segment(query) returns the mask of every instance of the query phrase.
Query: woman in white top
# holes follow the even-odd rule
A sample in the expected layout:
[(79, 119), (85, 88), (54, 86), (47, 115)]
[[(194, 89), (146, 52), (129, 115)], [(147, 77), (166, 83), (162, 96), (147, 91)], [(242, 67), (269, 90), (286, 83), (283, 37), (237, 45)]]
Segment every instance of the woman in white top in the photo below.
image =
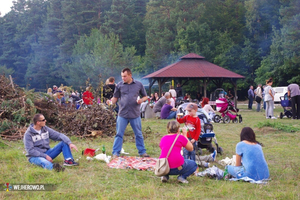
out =
[(259, 112), (261, 107), (262, 94), (262, 90), (261, 88), (262, 84), (258, 84), (258, 86), (255, 92), (256, 97), (255, 98), (257, 105), (256, 111)]
[(266, 109), (265, 111), (266, 119), (276, 119), (278, 118), (274, 117), (273, 111), (274, 107), (274, 98), (275, 92), (271, 86), (272, 86), (273, 82), (272, 78), (271, 78), (266, 81), (267, 86), (264, 89), (265, 97), (264, 95), (264, 100), (266, 103)]
[(170, 104), (174, 109), (175, 107), (175, 101), (173, 95), (172, 97), (172, 93), (170, 93), (170, 98), (171, 104)]
[(215, 112), (213, 108), (211, 107), (209, 103), (209, 99), (205, 97), (205, 99), (204, 97), (201, 103), (201, 106), (203, 110), (207, 112), (211, 119), (213, 119), (214, 115), (215, 117)]

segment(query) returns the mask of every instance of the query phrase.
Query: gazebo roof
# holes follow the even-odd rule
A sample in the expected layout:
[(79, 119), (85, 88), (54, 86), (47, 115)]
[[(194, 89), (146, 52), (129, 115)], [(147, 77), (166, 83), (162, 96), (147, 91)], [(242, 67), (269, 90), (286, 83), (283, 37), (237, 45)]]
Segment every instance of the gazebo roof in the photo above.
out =
[(144, 77), (142, 78), (227, 78), (240, 79), (245, 78), (245, 77), (226, 69), (216, 65), (207, 61), (201, 56), (194, 53), (190, 53), (186, 55), (180, 58), (181, 59), (177, 62), (167, 66)]

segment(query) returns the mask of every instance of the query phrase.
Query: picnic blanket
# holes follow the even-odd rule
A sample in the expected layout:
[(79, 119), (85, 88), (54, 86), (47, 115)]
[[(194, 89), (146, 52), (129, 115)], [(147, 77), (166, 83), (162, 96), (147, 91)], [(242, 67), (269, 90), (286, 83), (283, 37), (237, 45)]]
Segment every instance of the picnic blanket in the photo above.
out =
[(268, 179), (258, 180), (257, 181), (248, 177), (243, 177), (238, 179), (236, 178), (232, 178), (228, 180), (231, 181), (241, 181), (248, 182), (256, 184), (266, 184), (272, 179)]
[(118, 157), (112, 160), (107, 164), (110, 168), (121, 169), (132, 169), (143, 170), (154, 171), (157, 159), (158, 158), (144, 157), (125, 156), (120, 156), (122, 157)]

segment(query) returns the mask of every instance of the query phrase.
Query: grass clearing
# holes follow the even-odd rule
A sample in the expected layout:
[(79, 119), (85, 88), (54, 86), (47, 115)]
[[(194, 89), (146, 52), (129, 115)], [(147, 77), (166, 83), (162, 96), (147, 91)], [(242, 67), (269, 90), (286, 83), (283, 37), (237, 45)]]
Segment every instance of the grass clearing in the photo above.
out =
[[(271, 181), (266, 185), (259, 185), (241, 182), (218, 181), (203, 177), (188, 177), (189, 185), (177, 184), (175, 176), (171, 176), (168, 183), (162, 184), (159, 178), (155, 176), (153, 172), (146, 171), (109, 169), (103, 161), (88, 161), (81, 155), (81, 151), (86, 148), (101, 148), (104, 144), (109, 155), (111, 152), (114, 138), (107, 137), (92, 139), (79, 139), (71, 136), (71, 141), (79, 147), (79, 152), (73, 153), (75, 159), (79, 159), (80, 166), (67, 168), (61, 173), (45, 170), (39, 167), (31, 165), (27, 160), (24, 154), (23, 141), (11, 142), (0, 140), (0, 183), (31, 184), (56, 184), (56, 190), (44, 192), (27, 192), (4, 191), (0, 192), (0, 199), (300, 199), (299, 191), (300, 169), (299, 143), (300, 139), (300, 120), (283, 119), (271, 120), (265, 119), (264, 113), (247, 110), (245, 105), (241, 105), (239, 108), (243, 118), (243, 124), (213, 124), (219, 145), (224, 149), (224, 155), (218, 155), (217, 161), (235, 154), (235, 146), (239, 140), (239, 133), (243, 127), (248, 126), (253, 128), (259, 141), (264, 144), (263, 151), (269, 167)], [(160, 120), (154, 119), (148, 120), (142, 119), (142, 129), (152, 129), (144, 135), (147, 153), (154, 157), (158, 157), (160, 152), (158, 145), (162, 136), (166, 134), (166, 128), (167, 120)], [(132, 156), (138, 156), (132, 130), (129, 125), (125, 135), (124, 150)], [(277, 117), (282, 110), (281, 106), (276, 106), (275, 114)], [(59, 155), (54, 161), (63, 163), (63, 156)], [(51, 146), (58, 144), (52, 141)], [(292, 126), (294, 132), (289, 131)], [(205, 149), (203, 154), (207, 154)]]

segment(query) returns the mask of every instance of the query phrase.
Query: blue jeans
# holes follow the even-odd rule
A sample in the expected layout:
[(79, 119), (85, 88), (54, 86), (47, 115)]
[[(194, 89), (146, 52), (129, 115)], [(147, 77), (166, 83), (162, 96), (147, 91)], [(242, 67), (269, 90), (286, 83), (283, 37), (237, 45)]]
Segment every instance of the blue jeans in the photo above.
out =
[[(54, 159), (62, 152), (65, 159), (69, 159), (69, 158), (73, 159), (73, 157), (70, 149), (68, 144), (64, 143), (65, 142), (60, 142), (54, 147), (46, 151), (45, 153), (53, 159)], [(45, 158), (43, 157), (31, 157), (29, 160), (30, 163), (40, 166), (46, 169), (52, 170), (53, 168), (53, 164)]]
[(248, 109), (252, 109), (253, 99), (253, 97), (251, 95), (249, 98)]
[(184, 162), (183, 166), (182, 164), (182, 169), (180, 170), (177, 169), (179, 168), (172, 168), (167, 176), (168, 177), (170, 175), (178, 175), (184, 178), (185, 179), (196, 171), (197, 167), (197, 166), (196, 162), (191, 160), (185, 159)]
[(121, 151), (123, 142), (123, 138), (125, 130), (128, 124), (129, 122), (135, 134), (135, 136), (136, 146), (140, 155), (146, 153), (145, 144), (144, 146), (144, 141), (142, 133), (141, 123), (141, 119), (140, 117), (136, 118), (125, 118), (118, 116), (117, 121), (116, 129), (117, 133), (114, 140), (112, 155), (119, 155)]
[[(193, 144), (193, 151), (188, 151), (187, 149), (183, 148), (183, 155), (184, 159), (189, 159), (195, 161), (195, 157), (196, 153), (195, 151), (197, 148), (197, 142), (196, 140)], [(191, 140), (190, 137), (189, 140)]]
[(170, 111), (170, 113), (168, 117), (165, 119), (172, 119), (176, 117), (176, 112), (174, 111)]
[(242, 166), (236, 166), (228, 165), (227, 167), (226, 165), (229, 174), (236, 178), (240, 178), (245, 177), (245, 168)]

